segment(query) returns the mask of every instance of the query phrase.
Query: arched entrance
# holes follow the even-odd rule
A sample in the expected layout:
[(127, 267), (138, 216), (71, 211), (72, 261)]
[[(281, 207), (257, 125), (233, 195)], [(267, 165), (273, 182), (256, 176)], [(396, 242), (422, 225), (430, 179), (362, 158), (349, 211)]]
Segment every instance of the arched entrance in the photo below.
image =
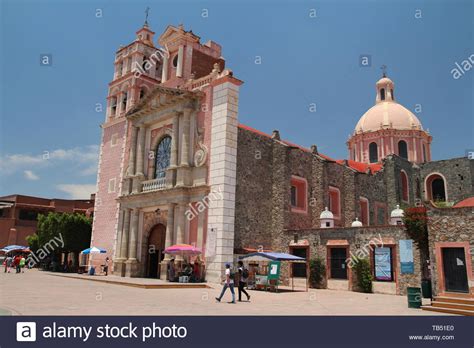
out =
[(446, 201), (446, 194), (445, 181), (443, 177), (441, 175), (437, 174), (432, 174), (427, 178), (426, 183), (427, 200), (440, 201)]
[(151, 278), (160, 278), (160, 263), (163, 259), (164, 255), (166, 228), (163, 224), (156, 224), (151, 230), (148, 238), (147, 251), (147, 264), (145, 276)]

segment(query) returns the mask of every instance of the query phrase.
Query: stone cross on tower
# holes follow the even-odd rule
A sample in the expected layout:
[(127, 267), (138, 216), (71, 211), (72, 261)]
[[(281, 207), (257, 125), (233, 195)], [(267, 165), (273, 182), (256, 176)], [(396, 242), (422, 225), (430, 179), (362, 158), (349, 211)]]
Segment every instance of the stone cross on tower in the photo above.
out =
[(386, 65), (382, 65), (381, 68), (383, 74), (383, 78), (384, 77), (388, 76), (386, 74), (387, 70), (387, 66)]
[(146, 14), (145, 21), (144, 25), (148, 26), (148, 20), (149, 12), (150, 8), (148, 7), (146, 7), (145, 14)]

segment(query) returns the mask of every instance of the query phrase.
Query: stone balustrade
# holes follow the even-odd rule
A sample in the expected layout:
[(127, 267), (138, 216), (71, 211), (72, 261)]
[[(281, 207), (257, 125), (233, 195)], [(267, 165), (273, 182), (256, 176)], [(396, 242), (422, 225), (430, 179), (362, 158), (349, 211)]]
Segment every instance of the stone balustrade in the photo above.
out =
[(142, 192), (143, 192), (155, 191), (165, 189), (166, 185), (166, 177), (161, 177), (163, 178), (159, 178), (151, 180), (143, 181), (142, 184)]

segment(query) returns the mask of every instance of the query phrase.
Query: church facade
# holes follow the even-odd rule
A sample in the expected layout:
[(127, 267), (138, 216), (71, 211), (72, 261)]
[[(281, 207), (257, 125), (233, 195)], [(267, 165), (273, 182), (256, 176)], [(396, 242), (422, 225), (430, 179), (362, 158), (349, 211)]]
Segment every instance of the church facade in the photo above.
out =
[[(92, 240), (93, 245), (105, 248), (113, 261), (113, 273), (129, 277), (158, 277), (165, 279), (169, 256), (162, 252), (172, 244), (192, 244), (201, 249), (207, 281), (218, 281), (227, 262), (233, 262), (238, 255), (260, 249), (293, 253), (310, 259), (320, 257), (327, 261), (325, 285), (329, 288), (354, 289), (353, 272), (347, 269), (347, 260), (365, 246), (379, 242), (378, 249), (369, 248), (372, 265), (376, 270), (377, 252), (388, 253), (390, 275), (373, 286), (377, 292), (402, 294), (409, 285), (418, 285), (421, 280), (420, 258), (415, 255), (413, 272), (405, 273), (400, 269), (400, 241), (410, 240), (400, 222), (402, 208), (435, 201), (450, 206), (474, 196), (474, 163), (468, 157), (431, 162), (431, 137), (417, 117), (395, 100), (395, 83), (385, 75), (376, 83), (376, 104), (360, 119), (347, 143), (349, 155), (347, 160), (337, 160), (320, 153), (315, 144), (308, 149), (284, 140), (278, 130), (269, 135), (238, 122), (240, 80), (227, 68), (221, 54), (222, 46), (212, 41), (202, 43), (197, 35), (181, 27), (168, 26), (155, 45), (153, 32), (146, 23), (137, 33), (134, 41), (116, 52), (114, 77), (109, 86), (107, 114), (103, 124)], [(453, 253), (464, 253), (467, 291), (473, 292), (472, 257), (468, 251), (473, 245), (474, 231), (467, 221), (469, 228), (461, 234), (455, 231), (445, 238), (432, 239), (432, 264), (443, 264), (443, 249), (456, 249)], [(441, 272), (439, 284), (446, 285), (446, 275)], [(305, 270), (295, 268), (293, 274), (304, 276)], [(464, 219), (464, 214), (453, 214), (458, 218)]]

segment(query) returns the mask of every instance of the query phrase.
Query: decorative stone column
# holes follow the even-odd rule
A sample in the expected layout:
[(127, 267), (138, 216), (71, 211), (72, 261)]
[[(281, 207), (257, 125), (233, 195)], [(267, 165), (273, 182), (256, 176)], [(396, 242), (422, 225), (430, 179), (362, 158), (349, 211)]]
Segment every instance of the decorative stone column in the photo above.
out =
[(183, 69), (184, 48), (184, 46), (182, 45), (180, 45), (178, 49), (178, 59), (177, 63), (176, 76), (178, 77), (182, 77)]
[(117, 267), (114, 267), (114, 272), (116, 275), (125, 276), (125, 262), (128, 256), (128, 246), (130, 227), (130, 209), (124, 209), (123, 218), (123, 222), (121, 235), (120, 250), (120, 256), (118, 260), (119, 264), (117, 264)]
[(162, 74), (161, 79), (161, 83), (163, 83), (167, 81), (168, 73), (168, 68), (169, 60), (168, 55), (169, 54), (165, 53), (163, 59)]
[(130, 224), (130, 239), (128, 253), (128, 259), (126, 262), (126, 277), (138, 277), (138, 271), (137, 248), (138, 233), (139, 225), (139, 209), (135, 208), (131, 211)]
[[(175, 203), (170, 203), (172, 204), (168, 204), (167, 221), (166, 229), (165, 244), (165, 249), (172, 245), (173, 241), (174, 229), (174, 218)], [(165, 280), (167, 279), (167, 272), (168, 264), (171, 258), (170, 254), (165, 254), (164, 260), (160, 264), (161, 270), (160, 275), (160, 279)]]
[(127, 176), (134, 176), (135, 172), (135, 168), (136, 148), (137, 134), (138, 128), (133, 125), (131, 125), (131, 138), (130, 151), (128, 165), (128, 169)]
[(133, 193), (137, 193), (141, 192), (141, 183), (144, 179), (144, 158), (145, 138), (146, 130), (145, 126), (140, 126), (138, 130), (137, 143), (136, 158), (135, 179), (134, 177)]
[(170, 165), (166, 173), (166, 184), (168, 188), (172, 188), (176, 182), (176, 170), (178, 162), (179, 132), (179, 114), (176, 112), (173, 117), (172, 124), (172, 131), (171, 148), (170, 161)]
[(137, 160), (136, 175), (139, 176), (144, 176), (144, 155), (145, 141), (146, 129), (144, 125), (140, 126), (138, 131), (137, 148)]
[[(185, 219), (186, 204), (184, 203), (180, 203), (177, 207), (177, 218), (176, 235), (177, 233), (176, 240), (176, 244), (184, 244), (185, 240), (186, 218)], [(177, 255), (176, 260), (178, 261), (182, 261), (183, 259), (181, 255)]]
[(179, 132), (180, 138), (180, 154), (179, 167), (177, 171), (177, 179), (176, 186), (188, 186), (192, 184), (191, 180), (190, 171), (190, 155), (189, 157), (190, 149), (190, 116), (193, 110), (188, 108), (185, 108), (181, 119)]

